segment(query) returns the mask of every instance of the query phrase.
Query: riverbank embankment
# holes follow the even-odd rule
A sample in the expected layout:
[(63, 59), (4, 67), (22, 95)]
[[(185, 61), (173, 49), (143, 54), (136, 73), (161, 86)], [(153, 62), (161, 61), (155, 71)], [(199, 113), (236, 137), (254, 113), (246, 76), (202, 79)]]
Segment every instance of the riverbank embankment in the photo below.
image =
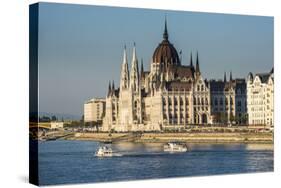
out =
[(177, 141), (193, 143), (273, 143), (273, 133), (266, 133), (262, 132), (254, 133), (242, 133), (239, 132), (235, 133), (144, 133), (138, 134), (134, 137), (131, 133), (76, 133), (71, 137), (66, 138), (69, 140), (83, 140), (102, 141), (100, 142), (109, 141), (122, 141), (145, 142), (158, 142), (162, 143), (172, 141)]

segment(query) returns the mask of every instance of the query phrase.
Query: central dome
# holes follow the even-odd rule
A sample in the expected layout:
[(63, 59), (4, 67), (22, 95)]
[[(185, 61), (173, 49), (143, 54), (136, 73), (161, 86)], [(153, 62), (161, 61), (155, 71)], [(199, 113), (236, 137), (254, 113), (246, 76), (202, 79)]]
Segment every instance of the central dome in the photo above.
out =
[(165, 21), (165, 27), (163, 35), (163, 40), (158, 46), (155, 50), (152, 58), (153, 62), (153, 63), (169, 65), (180, 65), (180, 62), (179, 57), (177, 51), (174, 47), (169, 41), (168, 38), (168, 34), (166, 20)]

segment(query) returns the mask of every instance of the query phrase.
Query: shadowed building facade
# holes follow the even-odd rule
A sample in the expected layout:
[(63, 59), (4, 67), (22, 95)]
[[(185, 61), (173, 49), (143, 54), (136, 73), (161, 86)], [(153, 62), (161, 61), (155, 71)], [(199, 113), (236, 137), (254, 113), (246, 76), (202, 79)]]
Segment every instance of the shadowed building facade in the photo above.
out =
[(213, 123), (219, 123), (228, 124), (232, 123), (245, 124), (247, 123), (247, 100), (246, 83), (245, 79), (232, 79), (232, 72), (230, 72), (229, 82), (226, 78), (226, 72), (224, 75), (224, 80), (210, 80), (211, 100), (211, 113), (213, 116)]

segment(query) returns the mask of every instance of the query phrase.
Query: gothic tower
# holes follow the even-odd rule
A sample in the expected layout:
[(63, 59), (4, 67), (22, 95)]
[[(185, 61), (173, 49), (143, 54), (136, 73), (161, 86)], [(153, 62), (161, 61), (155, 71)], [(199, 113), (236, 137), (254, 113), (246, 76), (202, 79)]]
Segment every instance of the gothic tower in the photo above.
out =
[(128, 89), (129, 87), (129, 74), (128, 63), (127, 59), (126, 46), (124, 48), (123, 57), (123, 61), (121, 71), (120, 86), (120, 91), (125, 90), (123, 89)]
[(198, 53), (197, 51), (196, 62), (195, 75), (197, 79), (201, 74), (199, 64), (199, 60)]
[(132, 59), (132, 63), (130, 77), (130, 87), (131, 91), (136, 92), (140, 91), (139, 90), (139, 75), (138, 62), (136, 54), (136, 47), (134, 42), (134, 45)]

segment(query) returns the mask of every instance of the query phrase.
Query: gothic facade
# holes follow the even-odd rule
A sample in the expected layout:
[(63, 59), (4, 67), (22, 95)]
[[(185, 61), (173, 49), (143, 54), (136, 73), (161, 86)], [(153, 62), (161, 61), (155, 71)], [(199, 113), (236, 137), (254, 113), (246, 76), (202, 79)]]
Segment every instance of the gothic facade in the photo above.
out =
[[(246, 86), (245, 82), (231, 79), (227, 82), (220, 83), (220, 81), (207, 81), (201, 73), (199, 63), (199, 56), (197, 51), (195, 62), (191, 53), (189, 65), (183, 65), (177, 51), (174, 46), (170, 43), (168, 35), (167, 24), (165, 20), (165, 26), (162, 41), (154, 51), (150, 65), (150, 71), (145, 71), (142, 61), (140, 71), (136, 50), (136, 46), (134, 45), (130, 69), (127, 57), (126, 47), (124, 48), (123, 61), (121, 69), (120, 84), (116, 89), (114, 83), (109, 84), (108, 93), (106, 99), (106, 105), (105, 116), (103, 120), (103, 130), (108, 131), (112, 130), (119, 131), (155, 131), (171, 129), (181, 129), (191, 125), (200, 125), (211, 124), (217, 122), (216, 113), (221, 111), (226, 112), (229, 122), (232, 116), (241, 115), (246, 111)], [(222, 97), (223, 103), (221, 106), (216, 106), (216, 100), (221, 100)]]

